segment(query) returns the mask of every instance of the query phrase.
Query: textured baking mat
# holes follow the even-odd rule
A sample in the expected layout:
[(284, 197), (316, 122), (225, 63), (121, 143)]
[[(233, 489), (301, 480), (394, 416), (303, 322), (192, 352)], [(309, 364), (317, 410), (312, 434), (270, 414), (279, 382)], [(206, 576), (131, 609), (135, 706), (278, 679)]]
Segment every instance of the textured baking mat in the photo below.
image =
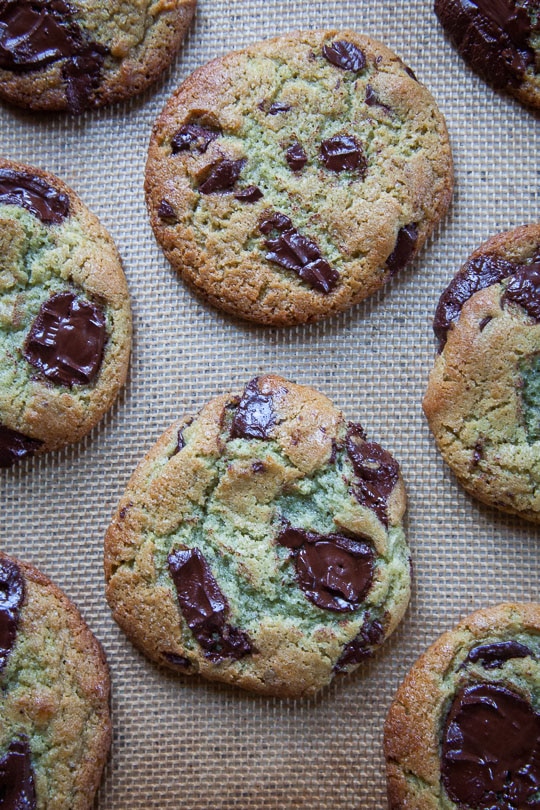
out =
[[(117, 406), (80, 446), (0, 472), (0, 548), (36, 564), (72, 596), (105, 648), (112, 672), (114, 728), (112, 753), (97, 802), (99, 810), (169, 809), (201, 810), (311, 808), (342, 810), (376, 810), (386, 807), (381, 728), (393, 693), (413, 660), (437, 635), (473, 609), (505, 600), (538, 599), (539, 529), (474, 503), (459, 487), (438, 456), (419, 407), (434, 351), (431, 320), (439, 292), (470, 251), (491, 234), (539, 218), (539, 120), (516, 103), (488, 89), (463, 65), (442, 34), (428, 0), (298, 0), (199, 0), (199, 9), (185, 46), (165, 81), (137, 100), (80, 117), (36, 115), (0, 105), (1, 155), (47, 168), (69, 182), (110, 231), (120, 248), (133, 299), (135, 334), (130, 380)], [(395, 635), (359, 673), (340, 679), (317, 699), (299, 702), (263, 698), (160, 671), (135, 651), (112, 621), (103, 595), (102, 540), (113, 509), (134, 466), (168, 424), (180, 414), (196, 411), (208, 398), (223, 390), (238, 389), (255, 374), (268, 370), (321, 389), (400, 460), (410, 499), (408, 526), (414, 561), (414, 593), (406, 619)], [(456, 163), (456, 194), (451, 212), (414, 264), (371, 300), (327, 322), (290, 329), (267, 329), (246, 325), (209, 309), (189, 293), (166, 263), (154, 241), (145, 212), (142, 189), (145, 158), (152, 123), (170, 93), (187, 74), (207, 60), (267, 36), (298, 28), (347, 26), (384, 41), (400, 55), (431, 90), (447, 119)]]

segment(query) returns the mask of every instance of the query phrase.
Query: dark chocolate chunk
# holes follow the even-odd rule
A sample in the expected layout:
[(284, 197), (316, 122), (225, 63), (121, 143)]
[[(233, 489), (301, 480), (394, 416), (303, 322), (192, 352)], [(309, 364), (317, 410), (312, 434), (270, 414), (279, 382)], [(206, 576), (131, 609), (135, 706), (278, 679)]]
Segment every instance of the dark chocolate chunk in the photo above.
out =
[(377, 443), (364, 441), (365, 434), (361, 426), (350, 423), (346, 438), (346, 448), (356, 476), (354, 481), (353, 492), (359, 503), (374, 511), (384, 525), (388, 526), (387, 504), (388, 498), (398, 481), (399, 477), (399, 466), (392, 456)]
[(259, 223), (259, 229), (264, 234), (268, 234), (274, 229), (281, 231), (292, 228), (292, 222), (287, 216), (279, 212), (265, 212)]
[(530, 46), (531, 21), (525, 9), (516, 5), (515, 0), (435, 0), (435, 12), (453, 44), (469, 66), (496, 88), (516, 87), (522, 82), (525, 71), (535, 62), (534, 53)]
[(338, 40), (329, 45), (324, 46), (322, 52), (323, 56), (332, 64), (344, 70), (349, 70), (354, 72), (358, 72), (364, 69), (366, 65), (366, 59), (364, 54), (357, 46), (350, 42), (343, 40)]
[(62, 76), (66, 84), (66, 96), (69, 108), (72, 112), (79, 113), (91, 104), (92, 91), (99, 85), (104, 58), (108, 51), (104, 46), (90, 40), (76, 22), (74, 8), (62, 0), (16, 0), (0, 0), (0, 68), (16, 72), (25, 72), (38, 70), (57, 61), (63, 61)]
[(472, 461), (472, 465), (473, 467), (478, 465), (482, 459), (483, 455), (484, 447), (484, 443), (480, 438), (476, 443), (474, 447)]
[(536, 714), (530, 702), (518, 693), (503, 685), (492, 683), (474, 683), (464, 687), (455, 695), (443, 728), (441, 758), (441, 777), (448, 797), (460, 807), (478, 810), (531, 810), (538, 807), (537, 793), (540, 789), (540, 715)]
[(255, 651), (251, 641), (245, 632), (226, 623), (229, 607), (227, 600), (214, 577), (205, 558), (198, 548), (179, 549), (170, 553), (168, 557), (168, 567), (176, 589), (179, 605), (183, 616), (203, 650), (205, 657), (216, 664), (228, 658), (239, 659)]
[(327, 169), (335, 172), (339, 172), (347, 170), (352, 171), (357, 171), (364, 180), (367, 170), (367, 162), (361, 145), (354, 137), (346, 135), (336, 135), (326, 140), (321, 143), (320, 152), (321, 161)]
[(252, 463), (251, 468), (254, 473), (261, 473), (266, 471), (266, 466), (262, 461), (258, 460), (257, 460)]
[(205, 153), (210, 143), (216, 139), (222, 134), (220, 130), (210, 128), (196, 124), (185, 124), (176, 132), (171, 141), (171, 148), (172, 154), (188, 150), (199, 153)]
[(280, 113), (288, 112), (292, 106), (287, 104), (278, 102), (274, 102), (268, 109), (268, 114), (272, 115), (276, 115)]
[(234, 194), (234, 197), (238, 200), (242, 202), (252, 203), (257, 201), (264, 196), (262, 191), (256, 186), (250, 185)]
[(43, 443), (42, 441), (30, 438), (21, 433), (0, 425), (0, 468), (6, 468), (10, 467), (27, 456), (33, 455)]
[(403, 269), (411, 259), (414, 253), (418, 236), (417, 224), (413, 223), (409, 223), (408, 225), (404, 226), (399, 230), (394, 249), (386, 261), (386, 265), (392, 275)]
[(158, 215), (162, 220), (167, 221), (177, 221), (176, 212), (172, 205), (166, 200), (162, 199), (159, 205), (158, 210)]
[(208, 194), (218, 192), (231, 190), (239, 178), (246, 161), (245, 159), (233, 160), (224, 159), (210, 166), (210, 171), (203, 182), (199, 186), (199, 191), (204, 194)]
[(96, 306), (77, 297), (73, 293), (68, 292), (55, 295), (42, 304), (40, 311), (33, 323), (24, 346), (23, 354), (26, 360), (49, 379), (57, 384), (70, 387), (76, 384), (88, 384), (96, 377), (101, 366), (105, 341), (107, 336), (104, 315)]
[(9, 205), (15, 205), (23, 207), (37, 217), (45, 224), (58, 224), (68, 217), (70, 209), (69, 197), (65, 194), (60, 192), (43, 179), (29, 173), (16, 171), (11, 169), (3, 168), (0, 172), (0, 204)]
[(538, 321), (540, 321), (540, 263), (524, 265), (518, 267), (515, 273), (507, 285), (502, 298), (502, 302), (510, 301), (519, 305), (526, 311), (528, 315)]
[(356, 665), (372, 655), (375, 648), (381, 644), (384, 636), (384, 629), (382, 624), (377, 620), (371, 620), (367, 614), (361, 629), (357, 636), (350, 642), (345, 647), (342, 654), (334, 667), (334, 671), (339, 672), (345, 672), (349, 666)]
[(373, 578), (374, 554), (372, 547), (362, 540), (351, 539), (339, 534), (322, 535), (301, 529), (286, 527), (277, 538), (277, 543), (291, 549), (294, 557), (297, 583), (310, 601), (319, 607), (337, 612), (350, 612), (356, 610), (362, 603), (371, 586)]
[(274, 410), (274, 392), (264, 393), (259, 389), (259, 378), (254, 378), (246, 387), (236, 410), (231, 427), (231, 438), (249, 438), (266, 439), (270, 437), (271, 428), (275, 425), (277, 416)]
[(388, 112), (391, 113), (391, 108), (387, 105), (382, 102), (381, 101), (371, 85), (367, 83), (366, 88), (365, 103), (369, 106), (378, 106), (384, 109)]
[(411, 78), (415, 81), (418, 82), (418, 80), (414, 72), (409, 66), (405, 65), (404, 64), (403, 68), (407, 74)]
[(493, 669), (500, 668), (506, 661), (517, 658), (534, 657), (533, 652), (525, 645), (513, 640), (509, 640), (483, 645), (477, 646), (471, 649), (464, 663), (470, 662), (475, 663), (480, 662), (485, 669)]
[(162, 654), (165, 659), (171, 664), (181, 669), (187, 669), (191, 668), (191, 661), (187, 658), (183, 656), (173, 653), (169, 652), (163, 652)]
[(299, 171), (303, 169), (308, 159), (306, 154), (300, 142), (296, 141), (287, 149), (285, 156), (288, 164), (292, 171)]
[(20, 612), (25, 595), (24, 579), (18, 565), (14, 562), (6, 558), (0, 558), (0, 673), (4, 669), (15, 642), (18, 628)]
[(29, 742), (26, 736), (11, 743), (6, 753), (0, 760), (0, 807), (4, 810), (35, 810), (37, 802)]
[(493, 319), (492, 316), (486, 316), (480, 321), (479, 326), (479, 331), (482, 332), (485, 328), (491, 321)]

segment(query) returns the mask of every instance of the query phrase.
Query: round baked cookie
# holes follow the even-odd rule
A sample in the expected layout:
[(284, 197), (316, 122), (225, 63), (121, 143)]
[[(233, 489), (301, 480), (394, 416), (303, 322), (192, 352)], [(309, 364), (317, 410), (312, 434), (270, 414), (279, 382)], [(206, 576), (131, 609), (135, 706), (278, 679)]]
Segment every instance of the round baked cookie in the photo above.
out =
[(68, 0), (0, 0), (0, 98), (26, 108), (38, 110), (68, 110), (73, 113), (115, 102), (141, 92), (154, 82), (170, 63), (178, 50), (194, 13), (196, 0)]
[(497, 89), (509, 92), (525, 104), (540, 108), (540, 5), (538, 0), (435, 0), (435, 12), (452, 43), (468, 65), (486, 81)]
[(491, 238), (473, 253), (442, 295), (436, 311), (434, 329), (439, 341), (439, 352), (430, 375), (423, 407), (441, 454), (467, 491), (487, 504), (536, 522), (540, 519), (540, 223), (518, 228)]
[(475, 612), (437, 640), (414, 665), (397, 692), (386, 721), (384, 738), (390, 810), (534, 810), (539, 807), (540, 787), (540, 603), (503, 604)]
[(131, 319), (128, 289), (117, 251), (110, 236), (72, 190), (56, 177), (41, 170), (0, 159), (0, 467), (7, 467), (29, 454), (56, 449), (82, 438), (111, 406), (126, 378), (131, 344)]
[(352, 671), (396, 628), (409, 600), (409, 554), (402, 525), (406, 494), (397, 462), (379, 445), (366, 439), (362, 426), (348, 422), (324, 395), (271, 374), (253, 378), (240, 396), (224, 395), (212, 400), (196, 417), (178, 421), (168, 429), (135, 471), (105, 537), (105, 564), (108, 600), (115, 618), (135, 644), (154, 660), (182, 673), (195, 673), (260, 693), (285, 697), (309, 696), (330, 682), (336, 673)]
[(77, 610), (60, 589), (33, 567), (0, 553), (0, 685), (2, 696), (0, 703), (0, 806), (6, 810), (90, 810), (110, 747), (111, 729), (109, 710), (109, 676), (104, 653)]
[(349, 30), (298, 32), (257, 44), (213, 61), (194, 72), (172, 96), (155, 125), (151, 139), (146, 174), (147, 203), (154, 233), (168, 260), (194, 290), (218, 308), (255, 322), (283, 325), (316, 320), (345, 309), (375, 292), (416, 255), (450, 203), (453, 183), (451, 154), (445, 123), (431, 95), (402, 61), (382, 44)]

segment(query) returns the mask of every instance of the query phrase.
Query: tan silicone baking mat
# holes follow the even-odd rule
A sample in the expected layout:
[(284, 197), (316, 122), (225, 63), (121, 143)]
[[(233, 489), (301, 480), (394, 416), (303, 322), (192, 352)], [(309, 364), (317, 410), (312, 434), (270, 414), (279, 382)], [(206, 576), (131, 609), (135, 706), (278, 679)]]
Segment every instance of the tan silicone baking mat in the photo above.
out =
[[(439, 457), (419, 407), (435, 347), (430, 323), (440, 291), (469, 252), (491, 234), (539, 218), (539, 119), (513, 101), (490, 90), (465, 67), (445, 39), (427, 0), (201, 0), (184, 48), (164, 81), (139, 99), (76, 118), (64, 115), (37, 115), (0, 105), (0, 154), (54, 171), (74, 188), (112, 233), (121, 252), (132, 295), (135, 331), (130, 381), (115, 408), (81, 445), (0, 473), (0, 548), (38, 565), (73, 598), (106, 650), (112, 674), (114, 730), (112, 751), (96, 805), (101, 810), (229, 810), (282, 810), (286, 808), (373, 810), (386, 807), (381, 728), (393, 693), (413, 660), (437, 635), (473, 609), (504, 600), (538, 599), (539, 530), (475, 503), (460, 488)], [(133, 648), (112, 620), (104, 598), (101, 543), (111, 515), (133, 467), (170, 422), (179, 415), (196, 411), (207, 399), (223, 390), (240, 389), (253, 375), (270, 370), (321, 389), (400, 460), (410, 499), (408, 529), (414, 562), (414, 587), (411, 605), (403, 625), (368, 665), (350, 677), (339, 679), (318, 698), (300, 702), (264, 698), (158, 670)], [(155, 242), (146, 215), (142, 189), (147, 144), (153, 120), (176, 85), (201, 63), (258, 39), (296, 29), (347, 26), (384, 41), (400, 55), (431, 90), (447, 120), (455, 157), (456, 189), (452, 210), (416, 261), (378, 296), (327, 322), (290, 329), (262, 328), (244, 324), (210, 309), (188, 292), (164, 259)]]

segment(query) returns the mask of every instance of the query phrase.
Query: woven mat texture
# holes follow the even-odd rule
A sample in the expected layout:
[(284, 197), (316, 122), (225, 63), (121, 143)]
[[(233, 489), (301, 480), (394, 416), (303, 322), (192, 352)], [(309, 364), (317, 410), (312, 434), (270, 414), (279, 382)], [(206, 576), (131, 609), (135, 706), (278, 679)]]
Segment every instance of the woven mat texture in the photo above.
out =
[[(112, 672), (114, 729), (113, 749), (96, 804), (99, 810), (201, 810), (315, 808), (322, 810), (375, 810), (386, 807), (381, 728), (394, 691), (416, 657), (443, 631), (474, 609), (505, 600), (538, 600), (539, 530), (474, 502), (460, 488), (437, 454), (420, 406), (435, 348), (430, 322), (441, 290), (472, 249), (492, 234), (538, 218), (540, 120), (513, 101), (490, 90), (465, 67), (443, 35), (428, 0), (199, 0), (197, 15), (178, 59), (160, 85), (135, 100), (76, 118), (65, 115), (38, 115), (0, 105), (1, 155), (52, 170), (76, 190), (112, 233), (121, 253), (132, 294), (135, 332), (130, 379), (115, 408), (80, 445), (0, 473), (0, 548), (40, 567), (76, 602), (106, 651)], [(102, 547), (104, 533), (119, 497), (137, 462), (175, 417), (197, 411), (209, 398), (225, 390), (239, 389), (256, 374), (271, 371), (319, 388), (399, 459), (410, 496), (408, 531), (414, 562), (414, 589), (410, 608), (401, 627), (364, 669), (337, 682), (316, 699), (300, 702), (265, 698), (160, 671), (133, 648), (113, 621), (104, 598)], [(452, 210), (414, 263), (376, 297), (329, 321), (291, 329), (261, 328), (236, 321), (209, 308), (188, 292), (161, 254), (150, 229), (143, 198), (143, 173), (151, 125), (173, 89), (194, 69), (207, 60), (268, 36), (296, 29), (347, 26), (384, 41), (406, 61), (434, 95), (447, 120), (455, 157), (456, 189)]]

